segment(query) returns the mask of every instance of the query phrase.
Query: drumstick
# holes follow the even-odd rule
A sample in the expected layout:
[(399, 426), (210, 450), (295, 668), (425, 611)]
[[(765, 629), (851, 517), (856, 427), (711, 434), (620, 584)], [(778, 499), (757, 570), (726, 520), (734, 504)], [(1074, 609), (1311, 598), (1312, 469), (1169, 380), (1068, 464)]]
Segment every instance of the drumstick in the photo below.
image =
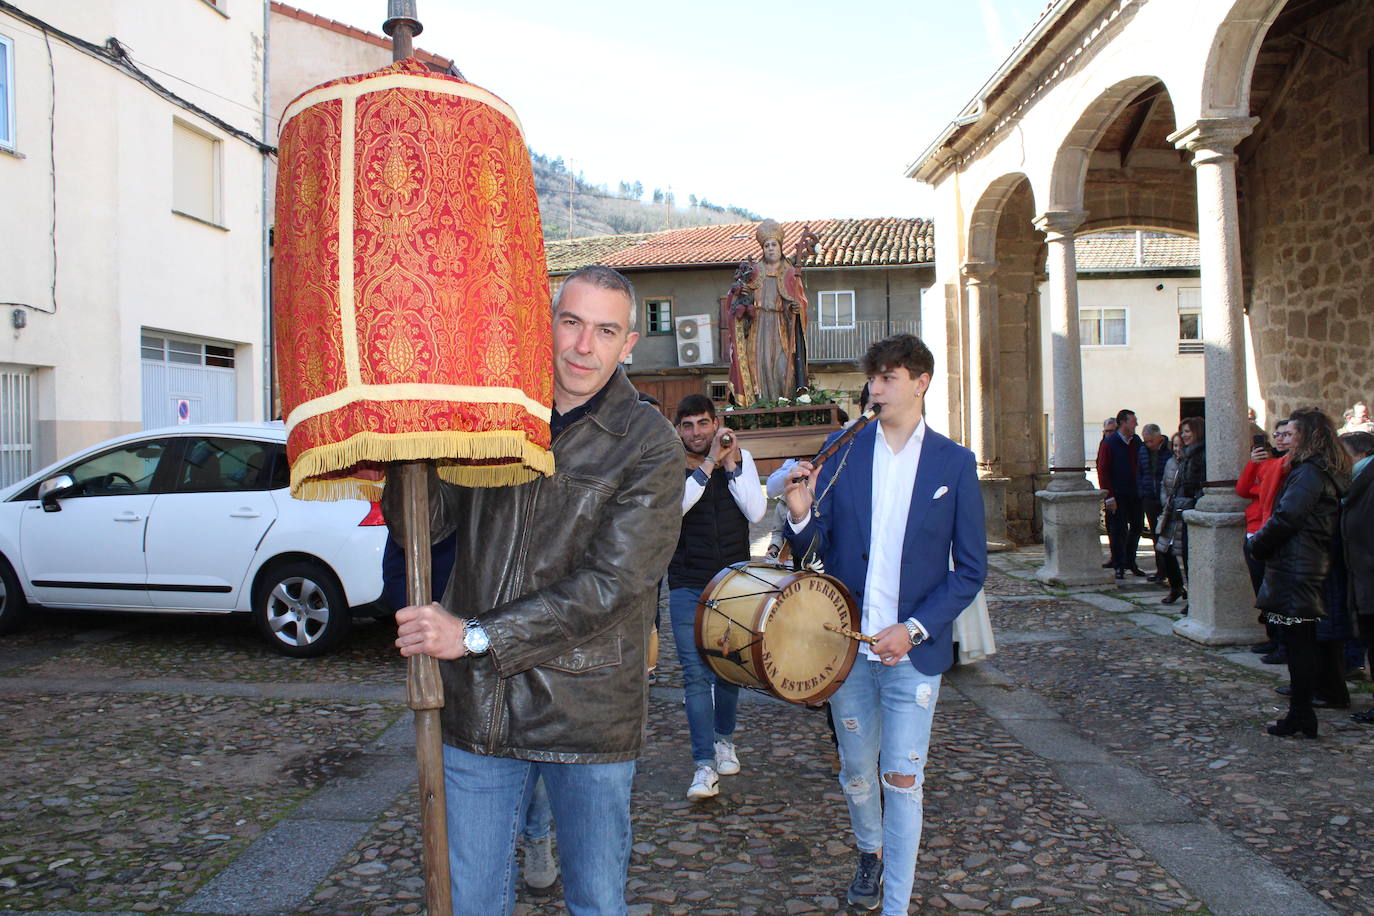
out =
[(838, 633), (851, 639), (871, 645), (876, 644), (878, 638), (871, 636), (828, 622), (823, 624), (824, 629)]

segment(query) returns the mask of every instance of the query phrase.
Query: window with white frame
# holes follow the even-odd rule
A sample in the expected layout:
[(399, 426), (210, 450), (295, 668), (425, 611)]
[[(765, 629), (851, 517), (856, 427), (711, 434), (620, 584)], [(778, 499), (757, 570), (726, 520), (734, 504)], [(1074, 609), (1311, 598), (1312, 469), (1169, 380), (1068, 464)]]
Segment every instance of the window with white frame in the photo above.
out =
[(1128, 342), (1127, 335), (1127, 309), (1123, 307), (1119, 308), (1090, 308), (1079, 308), (1080, 345), (1084, 347), (1097, 347), (1126, 346)]
[(1179, 353), (1203, 353), (1202, 301), (1200, 288), (1181, 287), (1177, 290), (1179, 321)]
[(178, 120), (173, 121), (173, 208), (176, 212), (217, 225), (221, 223), (219, 209), (220, 185), (220, 141)]
[(15, 149), (15, 120), (14, 105), (15, 101), (13, 51), (13, 41), (9, 38), (0, 34), (0, 147)]
[(142, 334), (141, 339), (141, 355), (144, 360), (200, 365), (232, 369), (235, 365), (235, 353), (233, 348), (148, 334)]
[(818, 321), (820, 329), (851, 329), (855, 327), (855, 304), (853, 291), (820, 291), (818, 303)]
[(672, 312), (672, 298), (647, 298), (644, 300), (645, 306), (645, 329), (647, 334), (654, 335), (670, 334), (674, 332), (674, 326)]

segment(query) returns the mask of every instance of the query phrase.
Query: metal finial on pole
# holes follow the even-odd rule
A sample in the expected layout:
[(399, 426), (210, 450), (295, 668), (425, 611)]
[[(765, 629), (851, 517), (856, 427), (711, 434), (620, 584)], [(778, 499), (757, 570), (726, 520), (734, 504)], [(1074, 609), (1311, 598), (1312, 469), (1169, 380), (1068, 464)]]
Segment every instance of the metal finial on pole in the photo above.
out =
[(383, 26), (383, 32), (393, 38), (393, 60), (400, 60), (413, 55), (413, 38), (423, 32), (423, 27), (417, 17), (417, 0), (388, 0), (388, 17)]

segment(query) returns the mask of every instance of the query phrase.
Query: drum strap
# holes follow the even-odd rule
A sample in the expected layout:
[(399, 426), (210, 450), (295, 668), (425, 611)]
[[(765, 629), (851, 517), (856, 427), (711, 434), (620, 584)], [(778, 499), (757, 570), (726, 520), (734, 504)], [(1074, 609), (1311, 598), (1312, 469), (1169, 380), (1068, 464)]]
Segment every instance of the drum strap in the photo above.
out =
[[(814, 496), (812, 512), (816, 518), (821, 517), (820, 504), (826, 498), (844, 470), (851, 450), (853, 446), (853, 439), (851, 439), (846, 446), (839, 463), (823, 491), (818, 495)], [(812, 540), (803, 554), (802, 565), (808, 567), (817, 562), (819, 558), (816, 553), (816, 544), (817, 538), (813, 536)]]

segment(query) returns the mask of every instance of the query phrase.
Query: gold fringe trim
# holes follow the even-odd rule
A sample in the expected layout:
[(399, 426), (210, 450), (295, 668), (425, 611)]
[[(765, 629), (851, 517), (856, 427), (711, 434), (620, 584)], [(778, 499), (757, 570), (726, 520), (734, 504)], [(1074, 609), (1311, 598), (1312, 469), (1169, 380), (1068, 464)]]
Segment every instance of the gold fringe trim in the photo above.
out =
[[(496, 430), (480, 432), (437, 431), (386, 434), (362, 431), (341, 442), (324, 444), (307, 449), (291, 463), (291, 493), (297, 499), (327, 501), (349, 499), (380, 500), (384, 483), (347, 475), (333, 476), (364, 463), (428, 460), (437, 462), (439, 477), (455, 484), (476, 487), (512, 486), (528, 482), (539, 476), (551, 476), (555, 470), (552, 452), (528, 441), (522, 432)], [(464, 460), (502, 462), (488, 465), (460, 464)]]

